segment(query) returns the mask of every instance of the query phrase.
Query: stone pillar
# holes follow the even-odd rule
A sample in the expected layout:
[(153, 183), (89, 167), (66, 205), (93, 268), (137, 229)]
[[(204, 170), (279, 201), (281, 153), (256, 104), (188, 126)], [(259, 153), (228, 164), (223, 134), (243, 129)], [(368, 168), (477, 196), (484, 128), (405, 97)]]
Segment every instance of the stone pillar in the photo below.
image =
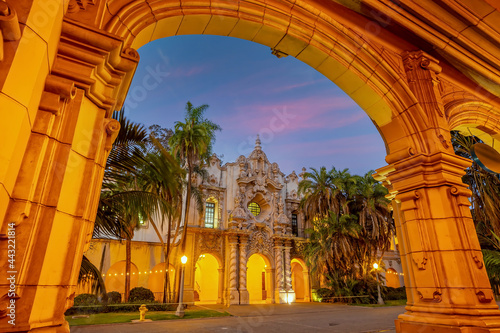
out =
[(310, 282), (309, 271), (308, 270), (304, 270), (303, 272), (304, 288), (304, 301), (306, 302), (310, 302), (311, 300), (311, 287)]
[(275, 289), (275, 299), (277, 303), (286, 303), (286, 294), (284, 297), (285, 288), (284, 277), (283, 254), (283, 243), (281, 239), (276, 238), (274, 241), (275, 247), (274, 245), (275, 257), (275, 282), (276, 280)]
[(266, 268), (266, 277), (269, 281), (269, 286), (267, 296), (266, 303), (273, 304), (276, 302), (275, 293), (276, 286), (275, 269), (270, 268)]
[[(62, 19), (68, 2), (54, 2), (48, 8), (44, 0), (18, 2), (9, 12), (19, 11), (17, 16), (24, 19), (21, 41), (17, 43), (11, 43), (1, 64), (1, 77), (2, 131), (13, 137), (11, 142), (1, 146), (2, 166), (0, 173), (0, 234), (6, 234), (8, 229), (15, 231), (16, 248), (15, 281), (16, 320), (15, 327), (2, 320), (0, 324), (0, 331), (21, 332), (70, 332), (63, 314), (73, 303), (82, 255), (90, 241), (107, 157), (119, 130), (118, 121), (110, 119), (113, 110), (121, 108), (116, 103), (119, 87), (127, 73), (132, 73), (138, 61), (123, 53), (123, 40)], [(6, 280), (7, 268), (0, 271), (0, 295), (5, 295), (9, 287)], [(32, 25), (32, 18), (40, 14), (48, 19), (42, 30)], [(5, 262), (3, 255), (7, 253), (7, 240), (4, 236), (0, 241), (0, 261)], [(52, 11), (48, 16), (44, 9)]]
[(218, 271), (219, 282), (218, 293), (218, 297), (217, 304), (223, 304), (224, 302), (223, 298), (224, 282), (224, 270), (223, 268), (219, 268)]
[(238, 269), (237, 262), (237, 254), (238, 236), (235, 234), (230, 234), (228, 237), (230, 251), (229, 256), (229, 287), (227, 291), (227, 299), (226, 301), (228, 305), (239, 304), (239, 295), (237, 287), (237, 277), (238, 279), (237, 273)]
[(248, 240), (248, 235), (240, 235), (239, 237), (240, 241), (239, 246), (239, 286), (240, 304), (249, 304), (249, 294), (247, 288), (246, 289), (247, 283), (247, 263), (246, 248)]
[(288, 303), (296, 301), (295, 300), (295, 294), (292, 285), (291, 261), (290, 252), (292, 245), (292, 241), (288, 239), (285, 242), (285, 249), (284, 247), (285, 257), (284, 263), (285, 269), (284, 267), (285, 275), (285, 282), (286, 300)]
[(404, 111), (403, 117), (411, 117), (414, 121), (415, 131), (407, 134), (407, 139), (413, 146), (398, 151), (397, 143), (389, 143), (390, 154), (386, 159), (390, 165), (379, 170), (391, 188), (391, 195), (395, 196), (396, 206), (400, 211), (396, 219), (400, 253), (402, 259), (408, 298), (406, 313), (399, 316), (396, 325), (397, 332), (497, 332), (500, 328), (500, 315), (488, 279), (469, 207), (470, 192), (460, 179), (471, 162), (454, 154), (450, 139), (450, 131), (444, 113), (440, 92), (439, 74), (441, 69), (436, 60), (422, 52), (407, 52), (403, 58), (409, 86), (418, 103)]

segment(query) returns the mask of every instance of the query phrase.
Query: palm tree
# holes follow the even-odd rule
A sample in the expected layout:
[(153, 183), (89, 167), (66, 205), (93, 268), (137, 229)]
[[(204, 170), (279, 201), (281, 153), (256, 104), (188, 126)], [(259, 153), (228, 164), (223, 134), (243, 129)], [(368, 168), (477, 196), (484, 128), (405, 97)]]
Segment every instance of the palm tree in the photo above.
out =
[(327, 217), (330, 211), (339, 211), (340, 207), (337, 201), (334, 200), (335, 194), (335, 187), (332, 181), (331, 173), (328, 172), (325, 167), (321, 167), (320, 169), (310, 168), (311, 172), (304, 172), (304, 179), (299, 183), (298, 194), (303, 196), (300, 205), (304, 212), (306, 220), (311, 225), (311, 220)]
[(182, 163), (184, 168), (187, 172), (187, 181), (185, 201), (183, 203), (184, 208), (182, 226), (181, 249), (181, 253), (185, 252), (186, 241), (188, 221), (187, 221), (190, 202), (192, 194), (192, 185), (191, 187), (192, 178), (196, 165), (200, 165), (207, 161), (212, 152), (212, 146), (215, 141), (215, 132), (221, 130), (220, 126), (205, 118), (204, 115), (209, 106), (205, 104), (195, 107), (188, 101), (185, 108), (185, 117), (184, 122), (178, 121), (175, 123), (174, 132), (169, 140), (169, 144), (172, 150), (173, 155), (178, 157)]
[(361, 234), (361, 227), (356, 221), (356, 216), (343, 214), (338, 220), (336, 212), (329, 211), (327, 216), (321, 219), (317, 219), (312, 222), (313, 227), (305, 230), (310, 236), (304, 247), (303, 251), (306, 261), (312, 272), (322, 273), (330, 279), (339, 273), (343, 276), (352, 276), (355, 269), (355, 263), (353, 256), (355, 252), (356, 241), (358, 240)]
[[(157, 217), (161, 220), (171, 221), (175, 215), (176, 199), (179, 195), (184, 172), (173, 157), (169, 154), (153, 136), (148, 134), (145, 128), (141, 125), (130, 121), (121, 112), (114, 115), (121, 125), (121, 129), (109, 156), (106, 167), (94, 232), (94, 237), (112, 237), (126, 240), (126, 257), (125, 296), (127, 300), (130, 289), (131, 242), (135, 230), (141, 225), (141, 221), (149, 220), (154, 229), (158, 229), (152, 217)], [(163, 244), (162, 235), (158, 231), (158, 236)], [(153, 128), (158, 132), (159, 128)]]
[(471, 136), (467, 137), (462, 135), (458, 132), (452, 132), (452, 141), (455, 152), (458, 155), (472, 160), (472, 165), (466, 170), (466, 174), (463, 178), (464, 183), (468, 184), (472, 192), (471, 203), (471, 213), (476, 226), (482, 222), (486, 227), (485, 230), (492, 230), (495, 234), (500, 235), (500, 179), (498, 175), (490, 173), (480, 167), (472, 158), (470, 154), (471, 147), (476, 143), (481, 142), (476, 138)]
[(362, 236), (363, 244), (360, 244), (364, 252), (362, 256), (366, 257), (363, 269), (368, 270), (375, 257), (382, 257), (384, 252), (390, 248), (390, 243), (395, 231), (394, 219), (393, 221), (389, 207), (390, 201), (384, 197), (388, 194), (388, 190), (379, 182), (372, 177), (373, 171), (369, 171), (363, 177), (357, 176), (357, 183), (355, 197), (352, 210), (359, 218), (359, 223), (362, 228)]
[(341, 170), (337, 170), (333, 166), (330, 172), (332, 182), (335, 186), (334, 199), (337, 203), (338, 209), (337, 216), (339, 217), (343, 214), (350, 214), (350, 207), (349, 205), (353, 199), (355, 193), (357, 188), (357, 177), (351, 175), (348, 168)]

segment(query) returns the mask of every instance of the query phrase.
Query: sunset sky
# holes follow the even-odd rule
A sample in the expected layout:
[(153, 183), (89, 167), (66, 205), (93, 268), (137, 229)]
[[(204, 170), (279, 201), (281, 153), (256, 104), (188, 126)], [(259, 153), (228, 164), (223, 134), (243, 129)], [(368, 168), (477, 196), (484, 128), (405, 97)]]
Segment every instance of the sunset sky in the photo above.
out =
[(214, 150), (218, 155), (222, 155), (223, 163), (235, 161), (239, 155), (247, 155), (253, 150), (256, 134), (260, 134), (263, 149), (271, 162), (277, 162), (284, 173), (289, 174), (294, 170), (299, 174), (302, 167), (325, 167), (348, 168), (355, 174), (363, 174), (370, 170), (386, 165), (384, 144), (374, 125), (357, 104), (334, 84), (317, 71), (293, 57), (278, 58), (272, 54), (268, 47), (248, 41), (228, 37), (210, 36), (177, 36), (154, 41), (139, 49), (141, 59), (125, 104), (127, 117), (147, 125), (158, 124), (166, 128), (173, 128), (175, 121), (183, 120), (185, 103), (190, 100), (195, 106), (208, 103), (207, 117), (222, 127), (222, 131), (218, 132)]

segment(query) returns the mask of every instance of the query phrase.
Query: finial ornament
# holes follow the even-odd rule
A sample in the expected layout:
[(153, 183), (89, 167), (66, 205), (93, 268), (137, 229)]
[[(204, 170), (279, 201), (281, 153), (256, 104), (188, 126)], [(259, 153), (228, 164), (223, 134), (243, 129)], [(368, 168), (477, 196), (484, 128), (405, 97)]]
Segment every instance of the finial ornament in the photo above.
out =
[(255, 147), (256, 149), (259, 148), (260, 150), (261, 146), (261, 141), (258, 133), (257, 136), (255, 143)]

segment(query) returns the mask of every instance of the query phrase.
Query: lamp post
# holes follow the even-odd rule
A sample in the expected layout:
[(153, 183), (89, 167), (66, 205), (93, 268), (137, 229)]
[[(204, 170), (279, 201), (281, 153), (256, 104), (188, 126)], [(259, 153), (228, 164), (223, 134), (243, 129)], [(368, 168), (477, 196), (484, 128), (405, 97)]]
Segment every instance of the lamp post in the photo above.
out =
[(180, 291), (179, 289), (179, 303), (176, 312), (176, 316), (180, 317), (181, 319), (184, 315), (183, 297), (184, 279), (184, 271), (185, 265), (187, 261), (187, 258), (184, 254), (181, 258), (182, 267), (181, 268)]
[(379, 265), (376, 263), (374, 263), (373, 266), (376, 272), (377, 285), (378, 297), (378, 303), (379, 305), (383, 305), (385, 304), (381, 296), (380, 286), (379, 282), (378, 271)]

